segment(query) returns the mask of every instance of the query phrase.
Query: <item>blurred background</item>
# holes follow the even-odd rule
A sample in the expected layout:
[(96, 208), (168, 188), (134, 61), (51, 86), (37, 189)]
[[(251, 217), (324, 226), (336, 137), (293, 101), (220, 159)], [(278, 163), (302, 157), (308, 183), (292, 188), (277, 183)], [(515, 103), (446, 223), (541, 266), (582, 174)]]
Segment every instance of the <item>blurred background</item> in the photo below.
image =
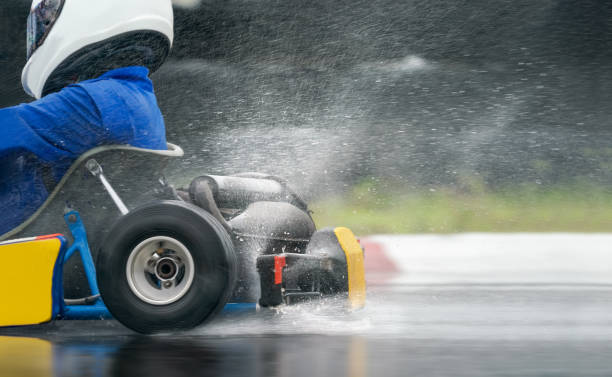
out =
[[(183, 0), (175, 2), (175, 44), (169, 60), (152, 78), (166, 122), (169, 141), (183, 146), (187, 157), (171, 167), (169, 178), (181, 185), (201, 173), (229, 174), (244, 171), (260, 171), (284, 177), (311, 202), (318, 226), (346, 224), (359, 234), (489, 231), (557, 231), (610, 232), (612, 226), (612, 3), (596, 0), (481, 1), (443, 0), (311, 0)], [(20, 87), (20, 73), (25, 61), (25, 29), (30, 0), (3, 0), (0, 7), (0, 107), (11, 106), (30, 100)]]

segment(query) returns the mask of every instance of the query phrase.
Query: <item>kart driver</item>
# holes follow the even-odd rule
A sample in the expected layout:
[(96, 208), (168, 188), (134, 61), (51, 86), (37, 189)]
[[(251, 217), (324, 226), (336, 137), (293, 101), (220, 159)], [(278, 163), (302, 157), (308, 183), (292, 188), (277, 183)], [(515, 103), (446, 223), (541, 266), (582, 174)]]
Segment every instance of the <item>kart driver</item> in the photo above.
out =
[(22, 86), (37, 101), (0, 110), (0, 236), (24, 221), (36, 211), (73, 162), (83, 153), (96, 146), (112, 144), (127, 144), (138, 147), (154, 149), (166, 149), (164, 121), (158, 106), (149, 74), (161, 66), (168, 54), (173, 40), (173, 17), (171, 0), (33, 0), (27, 25), (27, 63), (22, 73)]

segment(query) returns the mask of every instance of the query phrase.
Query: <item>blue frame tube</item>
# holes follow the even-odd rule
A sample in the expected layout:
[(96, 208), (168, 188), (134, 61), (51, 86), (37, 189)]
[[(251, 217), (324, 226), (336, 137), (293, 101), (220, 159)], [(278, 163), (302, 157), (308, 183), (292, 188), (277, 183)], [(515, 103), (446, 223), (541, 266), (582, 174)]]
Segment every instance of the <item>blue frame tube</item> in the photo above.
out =
[(74, 241), (68, 250), (64, 258), (64, 263), (77, 251), (79, 251), (92, 296), (99, 295), (99, 290), (97, 282), (95, 266), (90, 249), (89, 249), (85, 227), (78, 212), (73, 210), (65, 214), (64, 218), (73, 236)]

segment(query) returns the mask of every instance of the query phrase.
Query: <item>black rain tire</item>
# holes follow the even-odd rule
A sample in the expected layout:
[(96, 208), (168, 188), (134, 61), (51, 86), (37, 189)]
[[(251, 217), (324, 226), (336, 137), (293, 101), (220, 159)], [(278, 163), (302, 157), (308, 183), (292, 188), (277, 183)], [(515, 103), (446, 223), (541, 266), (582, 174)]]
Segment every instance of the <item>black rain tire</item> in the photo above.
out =
[[(237, 260), (232, 241), (228, 233), (212, 215), (200, 208), (191, 204), (178, 201), (161, 201), (140, 207), (123, 216), (116, 222), (108, 233), (98, 256), (96, 264), (98, 282), (102, 298), (113, 317), (132, 330), (142, 333), (152, 333), (193, 328), (212, 318), (223, 309), (232, 294), (237, 274)], [(180, 242), (187, 248), (193, 259), (194, 278), (188, 291), (176, 301), (165, 305), (154, 305), (141, 300), (131, 289), (127, 281), (126, 268), (130, 253), (142, 241), (154, 236), (163, 236), (170, 237)]]

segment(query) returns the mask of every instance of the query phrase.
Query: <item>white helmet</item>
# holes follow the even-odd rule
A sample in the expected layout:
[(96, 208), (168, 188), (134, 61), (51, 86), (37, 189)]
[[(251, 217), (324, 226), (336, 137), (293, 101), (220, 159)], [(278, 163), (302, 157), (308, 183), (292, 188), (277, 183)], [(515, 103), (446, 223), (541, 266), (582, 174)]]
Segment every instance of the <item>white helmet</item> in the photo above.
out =
[(28, 61), (22, 72), (22, 84), (25, 91), (33, 97), (40, 98), (46, 94), (60, 90), (68, 84), (93, 78), (117, 67), (133, 65), (145, 65), (152, 72), (161, 66), (168, 54), (173, 40), (173, 16), (171, 0), (33, 0), (28, 22)]

